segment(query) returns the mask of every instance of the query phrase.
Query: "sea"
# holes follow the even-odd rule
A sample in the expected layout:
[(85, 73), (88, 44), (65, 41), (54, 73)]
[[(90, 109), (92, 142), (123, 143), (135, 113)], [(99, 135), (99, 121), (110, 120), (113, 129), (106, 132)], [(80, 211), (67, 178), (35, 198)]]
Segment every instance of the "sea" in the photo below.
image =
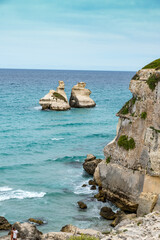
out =
[[(97, 201), (94, 197), (98, 190), (90, 190), (90, 186), (82, 187), (83, 184), (87, 184), (92, 177), (85, 172), (82, 165), (88, 153), (94, 154), (98, 158), (104, 159), (103, 149), (116, 135), (116, 126), (118, 122), (116, 114), (123, 104), (131, 98), (131, 94), (128, 89), (130, 80), (136, 72), (108, 71), (81, 71), (59, 70), (26, 70), (0, 69), (0, 215), (5, 217), (11, 223), (18, 222), (25, 222), (30, 218), (42, 219), (46, 223), (38, 228), (41, 232), (59, 231), (65, 224), (72, 224), (80, 228), (92, 228), (105, 231), (109, 225), (109, 221), (102, 218), (99, 213), (102, 206), (110, 206), (115, 212), (118, 209), (110, 202), (103, 203)], [(63, 80), (65, 84), (65, 90), (69, 100), (72, 87), (82, 81), (86, 82), (86, 88), (91, 90), (91, 98), (97, 103), (95, 108), (72, 109), (67, 111), (42, 111), (38, 100), (50, 91), (58, 86), (58, 80)], [(89, 207), (85, 210), (78, 209), (77, 201), (84, 201)], [(1, 236), (5, 233), (1, 231)]]

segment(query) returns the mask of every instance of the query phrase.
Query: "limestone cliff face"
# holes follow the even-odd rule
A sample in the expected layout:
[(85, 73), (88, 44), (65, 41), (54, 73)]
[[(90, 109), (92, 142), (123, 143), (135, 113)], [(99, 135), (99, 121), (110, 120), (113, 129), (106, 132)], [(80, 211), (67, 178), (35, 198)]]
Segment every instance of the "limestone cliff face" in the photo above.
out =
[(40, 99), (39, 103), (42, 107), (42, 110), (50, 109), (51, 110), (62, 111), (70, 109), (70, 108), (65, 91), (64, 90), (64, 83), (63, 81), (59, 81), (59, 85), (56, 90), (50, 90), (50, 92), (44, 96), (44, 97)]
[(86, 84), (87, 83), (81, 82), (79, 83), (72, 88), (70, 100), (69, 102), (71, 107), (78, 108), (83, 108), (88, 107), (86, 108), (93, 107), (97, 104), (90, 98), (91, 91), (90, 90), (85, 88)]
[(160, 70), (157, 70), (148, 68), (138, 71), (131, 81), (129, 88), (133, 95), (132, 99), (124, 105), (122, 109), (117, 114), (119, 120), (117, 128), (117, 134), (114, 140), (107, 145), (104, 149), (104, 153), (106, 160), (100, 163), (96, 172), (98, 171), (98, 177), (101, 180), (102, 186), (106, 193), (106, 196), (120, 207), (127, 210), (132, 211), (137, 209), (139, 202), (139, 195), (145, 192), (150, 193), (160, 194)]

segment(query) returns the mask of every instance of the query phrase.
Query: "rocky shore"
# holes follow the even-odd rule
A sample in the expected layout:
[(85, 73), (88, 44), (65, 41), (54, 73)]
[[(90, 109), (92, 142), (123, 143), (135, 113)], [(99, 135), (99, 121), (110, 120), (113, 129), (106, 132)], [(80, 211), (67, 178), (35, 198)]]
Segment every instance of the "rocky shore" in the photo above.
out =
[[(90, 229), (80, 229), (71, 225), (67, 225), (62, 228), (60, 232), (53, 232), (44, 234), (37, 230), (36, 225), (28, 223), (17, 223), (13, 224), (19, 232), (19, 239), (34, 240), (62, 240), (79, 237), (77, 240), (81, 240), (81, 236), (90, 236), (97, 239), (110, 240), (117, 240), (121, 239), (126, 240), (156, 240), (160, 238), (160, 58), (137, 72), (131, 80), (129, 88), (133, 96), (122, 108), (117, 114), (119, 118), (117, 129), (117, 134), (114, 140), (107, 145), (104, 149), (105, 160), (97, 159), (94, 155), (89, 154), (83, 163), (83, 167), (86, 172), (95, 178), (88, 183), (96, 190), (98, 186), (98, 193), (94, 196), (99, 201), (106, 202), (104, 201), (109, 200), (117, 206), (121, 210), (115, 213), (109, 208), (105, 207), (101, 208), (100, 215), (107, 219), (113, 220), (110, 226), (115, 227), (109, 232), (101, 232)], [(78, 87), (86, 87), (75, 85), (73, 90), (70, 102), (77, 104), (77, 99), (80, 103), (81, 98), (76, 99), (74, 95)], [(2, 225), (1, 229), (5, 229), (5, 223), (9, 230), (11, 227), (7, 220), (1, 217)], [(87, 209), (87, 205), (79, 200), (78, 204), (81, 209)], [(5, 236), (0, 238), (6, 240), (10, 239), (10, 236)], [(39, 100), (49, 104), (48, 100)], [(64, 98), (68, 101), (61, 91)], [(63, 84), (60, 82), (61, 88)], [(88, 96), (91, 94), (88, 92)]]

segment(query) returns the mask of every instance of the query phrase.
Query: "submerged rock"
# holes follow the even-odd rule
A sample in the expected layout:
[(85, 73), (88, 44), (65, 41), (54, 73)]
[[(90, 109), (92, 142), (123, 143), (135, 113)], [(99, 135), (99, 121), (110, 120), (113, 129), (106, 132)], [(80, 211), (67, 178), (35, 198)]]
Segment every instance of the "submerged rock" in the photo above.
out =
[(1, 216), (0, 217), (0, 230), (7, 230), (11, 229), (11, 225), (12, 226), (5, 217)]
[(82, 209), (86, 209), (87, 207), (87, 206), (84, 202), (80, 201), (78, 202), (77, 202), (80, 208)]
[[(123, 210), (134, 212), (137, 210), (138, 204), (140, 204), (139, 199), (141, 193), (160, 194), (160, 120), (160, 68), (156, 67), (158, 61), (160, 65), (160, 58), (157, 62), (153, 62), (136, 73), (136, 75), (131, 80), (129, 88), (133, 95), (132, 99), (127, 102), (117, 114), (119, 118), (117, 129), (117, 134), (114, 140), (107, 145), (104, 149), (104, 153), (106, 160), (101, 162), (98, 166), (96, 176), (100, 182), (107, 198)], [(145, 199), (145, 201), (150, 201), (149, 199)]]
[(97, 104), (90, 98), (91, 91), (90, 90), (85, 88), (86, 84), (87, 83), (81, 82), (80, 82), (72, 88), (71, 95), (69, 102), (71, 107), (78, 108), (88, 108), (93, 107)]
[(32, 223), (37, 223), (35, 224), (41, 225), (45, 223), (43, 221), (39, 219), (29, 218), (28, 221)]
[(70, 108), (70, 106), (68, 102), (66, 94), (64, 90), (64, 83), (63, 81), (59, 81), (59, 86), (58, 86), (56, 91), (54, 90), (50, 90), (50, 92), (42, 98), (40, 99), (39, 103), (42, 107), (42, 110), (46, 110), (47, 109), (59, 111), (69, 110)]
[(103, 159), (96, 159), (96, 157), (94, 155), (90, 154), (89, 154), (85, 160), (84, 164), (83, 162), (83, 167), (86, 172), (91, 175), (93, 175), (97, 166), (102, 160)]

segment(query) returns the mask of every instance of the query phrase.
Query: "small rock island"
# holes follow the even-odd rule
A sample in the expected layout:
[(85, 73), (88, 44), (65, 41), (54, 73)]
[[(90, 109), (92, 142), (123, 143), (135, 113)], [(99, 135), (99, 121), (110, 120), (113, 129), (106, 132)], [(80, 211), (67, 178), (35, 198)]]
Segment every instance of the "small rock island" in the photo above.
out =
[(44, 97), (40, 99), (39, 103), (42, 107), (42, 110), (46, 110), (47, 109), (59, 111), (69, 110), (70, 108), (70, 106), (68, 102), (67, 96), (64, 90), (65, 88), (64, 82), (63, 81), (59, 81), (59, 85), (56, 90), (50, 90), (50, 92), (44, 96)]
[(72, 88), (71, 95), (69, 102), (71, 107), (76, 108), (86, 108), (95, 107), (96, 103), (90, 98), (91, 91), (90, 90), (85, 88), (86, 84), (85, 82), (80, 82)]

